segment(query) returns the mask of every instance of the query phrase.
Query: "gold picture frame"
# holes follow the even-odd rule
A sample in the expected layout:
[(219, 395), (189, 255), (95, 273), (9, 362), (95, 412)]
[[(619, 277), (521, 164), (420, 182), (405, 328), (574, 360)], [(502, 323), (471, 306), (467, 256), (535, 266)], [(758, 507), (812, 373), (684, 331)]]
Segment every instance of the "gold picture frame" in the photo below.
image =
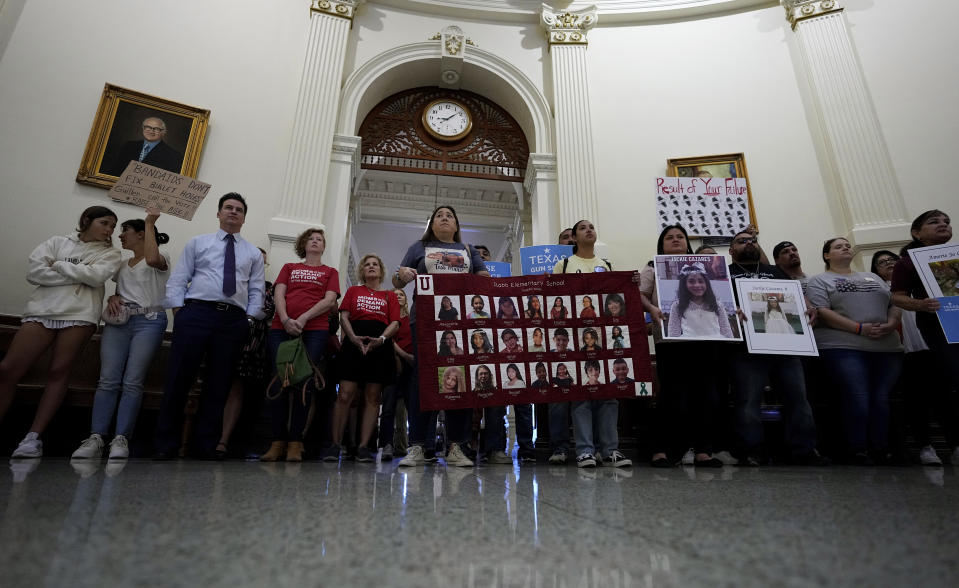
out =
[[(675, 158), (667, 159), (667, 177), (697, 177), (701, 174), (708, 173), (712, 177), (722, 178), (737, 177), (745, 179), (747, 195), (749, 222), (758, 229), (758, 225), (744, 154), (740, 153), (695, 157)], [(690, 235), (690, 237), (702, 237), (699, 235)]]
[[(201, 153), (209, 121), (210, 111), (106, 83), (104, 88), (76, 179), (79, 183), (107, 189), (112, 187), (131, 159), (140, 157), (140, 149), (146, 139), (160, 141), (142, 161), (189, 177), (196, 177)], [(160, 119), (163, 124), (144, 125), (148, 119)]]

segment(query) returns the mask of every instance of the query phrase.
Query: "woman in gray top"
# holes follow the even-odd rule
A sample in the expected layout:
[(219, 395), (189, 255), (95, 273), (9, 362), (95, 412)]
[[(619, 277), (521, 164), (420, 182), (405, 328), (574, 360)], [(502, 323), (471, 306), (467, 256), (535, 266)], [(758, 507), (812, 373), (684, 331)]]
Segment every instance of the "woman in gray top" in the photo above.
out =
[(892, 305), (890, 289), (880, 276), (870, 272), (856, 272), (850, 268), (853, 257), (852, 245), (845, 238), (834, 238), (825, 242), (822, 255), (827, 271), (811, 279), (808, 285), (808, 298), (818, 310), (819, 324), (815, 330), (817, 344), (827, 369), (840, 388), (843, 421), (849, 451), (854, 463), (870, 466), (875, 458), (883, 459), (886, 455), (889, 417), (889, 392), (897, 381), (901, 367), (902, 349), (897, 330), (900, 320), (900, 311)]

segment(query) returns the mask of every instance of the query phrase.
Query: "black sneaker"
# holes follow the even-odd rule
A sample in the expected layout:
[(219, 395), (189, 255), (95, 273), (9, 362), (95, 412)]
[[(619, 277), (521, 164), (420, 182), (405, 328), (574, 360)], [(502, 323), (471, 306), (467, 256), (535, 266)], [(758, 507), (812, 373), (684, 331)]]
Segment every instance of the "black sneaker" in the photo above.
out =
[(333, 444), (322, 451), (321, 456), (321, 460), (325, 462), (338, 462), (340, 455), (340, 446)]
[(589, 452), (585, 452), (577, 457), (577, 468), (594, 468), (596, 464), (595, 458), (593, 454)]
[(363, 446), (363, 447), (358, 448), (356, 455), (356, 461), (362, 463), (370, 463), (374, 461), (373, 455), (368, 447)]
[(535, 451), (531, 450), (518, 450), (518, 455), (520, 462), (525, 463), (535, 463), (536, 461)]

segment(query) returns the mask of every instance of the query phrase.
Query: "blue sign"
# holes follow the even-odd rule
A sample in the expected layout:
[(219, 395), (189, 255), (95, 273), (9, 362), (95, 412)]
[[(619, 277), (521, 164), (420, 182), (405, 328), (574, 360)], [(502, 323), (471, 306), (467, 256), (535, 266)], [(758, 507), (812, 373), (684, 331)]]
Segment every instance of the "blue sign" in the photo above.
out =
[(947, 342), (951, 344), (959, 343), (959, 296), (937, 298), (941, 304), (940, 309), (936, 312), (944, 332)]
[(537, 246), (521, 247), (520, 252), (522, 263), (522, 269), (523, 275), (535, 275), (552, 273), (554, 267), (557, 262), (566, 258), (572, 255), (572, 245), (539, 245)]
[(511, 277), (511, 264), (506, 262), (499, 262), (487, 261), (485, 263), (486, 267), (489, 272), (491, 277)]

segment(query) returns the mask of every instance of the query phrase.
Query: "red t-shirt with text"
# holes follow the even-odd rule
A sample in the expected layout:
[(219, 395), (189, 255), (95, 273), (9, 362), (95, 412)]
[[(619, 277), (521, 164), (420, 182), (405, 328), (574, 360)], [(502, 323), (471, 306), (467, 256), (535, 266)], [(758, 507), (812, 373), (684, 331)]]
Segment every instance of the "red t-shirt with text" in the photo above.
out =
[(367, 320), (375, 320), (388, 325), (394, 321), (400, 321), (400, 306), (395, 293), (391, 290), (382, 290), (378, 291), (372, 290), (365, 286), (352, 286), (346, 292), (340, 306), (340, 311), (348, 311), (350, 321)]
[[(301, 263), (289, 263), (284, 265), (276, 279), (274, 284), (284, 284), (286, 288), (285, 298), (287, 315), (295, 319), (308, 310), (324, 298), (327, 291), (333, 291), (340, 297), (338, 270), (325, 265), (311, 266)], [(329, 311), (310, 319), (303, 330), (329, 330)], [(275, 313), (271, 329), (283, 329), (279, 313)]]

